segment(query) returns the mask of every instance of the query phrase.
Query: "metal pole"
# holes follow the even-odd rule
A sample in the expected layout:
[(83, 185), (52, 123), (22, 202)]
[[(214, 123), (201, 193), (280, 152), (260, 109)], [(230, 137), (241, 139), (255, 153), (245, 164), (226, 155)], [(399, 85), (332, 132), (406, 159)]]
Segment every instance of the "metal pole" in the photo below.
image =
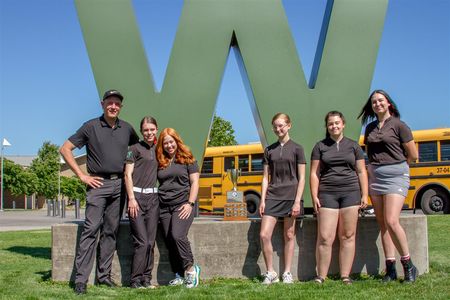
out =
[(195, 201), (194, 210), (194, 217), (199, 217), (199, 202), (197, 201)]
[(60, 200), (60, 170), (58, 173), (58, 200)]
[(3, 151), (4, 147), (2, 143), (1, 150), (1, 183), (0, 200), (1, 204), (0, 205), (0, 211), (3, 211), (3, 179), (4, 175), (3, 168)]
[(60, 204), (61, 206), (61, 204), (59, 200), (56, 200), (56, 209), (57, 207), (56, 212), (57, 214), (55, 215), (60, 216), (61, 208)]
[(75, 217), (76, 219), (80, 219), (80, 201), (81, 200), (77, 199), (75, 201)]
[(50, 200), (48, 199), (46, 200), (47, 204), (47, 216), (50, 217), (51, 215)]
[(55, 200), (54, 199), (50, 200), (52, 201), (52, 213), (53, 211), (52, 216), (55, 217), (56, 215), (56, 211)]
[(60, 202), (61, 204), (61, 218), (65, 218), (66, 216), (66, 208), (65, 201), (63, 198)]

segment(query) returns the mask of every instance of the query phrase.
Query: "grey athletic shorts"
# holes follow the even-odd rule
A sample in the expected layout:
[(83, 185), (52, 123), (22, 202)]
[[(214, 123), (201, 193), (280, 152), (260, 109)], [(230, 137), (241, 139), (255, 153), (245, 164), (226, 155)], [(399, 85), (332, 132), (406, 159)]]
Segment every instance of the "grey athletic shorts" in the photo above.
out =
[(379, 196), (380, 195), (394, 194), (398, 194), (406, 197), (408, 192), (410, 182), (409, 171), (409, 165), (405, 162), (401, 162), (403, 163), (384, 165), (373, 165), (369, 164), (368, 168), (369, 180), (369, 195)]

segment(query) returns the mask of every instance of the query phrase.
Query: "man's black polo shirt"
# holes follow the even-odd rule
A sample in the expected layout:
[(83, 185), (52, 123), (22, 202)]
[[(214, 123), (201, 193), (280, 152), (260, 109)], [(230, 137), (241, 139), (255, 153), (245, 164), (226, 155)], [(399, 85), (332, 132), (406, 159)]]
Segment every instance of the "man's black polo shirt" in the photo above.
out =
[(128, 123), (122, 120), (117, 119), (116, 124), (114, 128), (110, 127), (103, 116), (90, 120), (85, 123), (78, 129), (76, 133), (68, 139), (74, 145), (79, 148), (86, 146), (87, 154), (87, 171), (91, 174), (119, 174), (123, 173), (125, 160), (127, 155), (128, 146), (137, 143), (139, 140), (138, 136), (132, 126)]

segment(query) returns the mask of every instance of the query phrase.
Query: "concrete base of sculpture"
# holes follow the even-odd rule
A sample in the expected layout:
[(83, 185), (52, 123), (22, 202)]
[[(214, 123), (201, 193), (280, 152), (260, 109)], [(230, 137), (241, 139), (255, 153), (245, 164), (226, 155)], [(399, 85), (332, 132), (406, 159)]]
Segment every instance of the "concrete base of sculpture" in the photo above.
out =
[[(227, 222), (208, 219), (195, 219), (189, 233), (189, 238), (196, 263), (202, 267), (202, 279), (208, 279), (216, 277), (237, 278), (251, 278), (257, 276), (266, 271), (259, 239), (260, 221), (256, 220)], [(74, 281), (74, 263), (77, 247), (83, 224), (81, 222), (52, 225), (52, 280), (57, 281)], [(353, 266), (352, 273), (378, 274), (384, 270), (384, 255), (382, 249), (379, 229), (374, 217), (359, 218), (356, 242), (356, 254)], [(310, 217), (298, 221), (297, 226), (296, 246), (292, 269), (292, 273), (297, 280), (311, 280), (315, 275), (316, 219)], [(422, 215), (402, 215), (400, 221), (406, 232), (408, 238), (411, 256), (421, 275), (429, 270), (428, 252), (427, 219)], [(117, 241), (117, 251), (113, 260), (112, 278), (115, 282), (129, 285), (130, 272), (133, 249), (128, 222), (121, 222)], [(155, 264), (153, 272), (153, 283), (166, 284), (173, 276), (170, 267), (167, 251), (162, 236), (158, 234), (155, 252)], [(283, 271), (283, 245), (282, 222), (278, 222), (273, 237), (273, 253), (274, 266), (277, 271)], [(329, 274), (335, 274), (339, 273), (338, 264), (338, 255), (339, 241), (336, 240), (333, 247), (333, 256)], [(397, 255), (397, 270), (400, 276), (404, 275)], [(89, 282), (94, 284), (95, 270), (95, 264)]]

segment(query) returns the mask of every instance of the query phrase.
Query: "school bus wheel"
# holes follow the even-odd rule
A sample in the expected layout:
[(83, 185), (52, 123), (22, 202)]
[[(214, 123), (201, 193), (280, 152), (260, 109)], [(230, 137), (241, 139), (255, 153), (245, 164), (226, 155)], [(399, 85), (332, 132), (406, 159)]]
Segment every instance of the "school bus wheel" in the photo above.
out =
[(245, 195), (245, 199), (247, 206), (248, 217), (260, 217), (259, 212), (259, 207), (260, 199), (258, 195), (251, 193)]
[(422, 211), (426, 214), (430, 214), (449, 213), (449, 197), (448, 193), (439, 187), (433, 187), (426, 190), (423, 194), (421, 198), (421, 207)]

